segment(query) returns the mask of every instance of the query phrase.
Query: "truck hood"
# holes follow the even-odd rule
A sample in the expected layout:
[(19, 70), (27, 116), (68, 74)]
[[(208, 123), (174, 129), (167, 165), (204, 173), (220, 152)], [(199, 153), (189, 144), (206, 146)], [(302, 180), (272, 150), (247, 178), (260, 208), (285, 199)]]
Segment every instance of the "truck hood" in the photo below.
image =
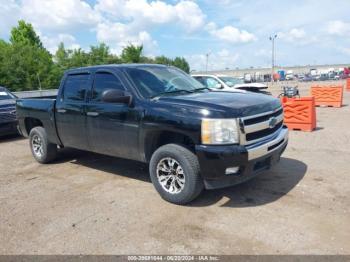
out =
[(279, 100), (271, 96), (246, 92), (243, 93), (239, 92), (212, 91), (210, 92), (204, 92), (180, 95), (172, 96), (164, 96), (159, 98), (157, 102), (168, 104), (169, 107), (180, 107), (183, 112), (186, 107), (191, 110), (187, 110), (189, 114), (197, 112), (203, 112), (204, 108), (204, 116), (209, 117), (240, 117), (253, 115), (275, 110), (281, 106)]
[(269, 87), (265, 84), (259, 83), (247, 83), (243, 84), (238, 84), (234, 85), (234, 88), (247, 88), (262, 89), (266, 89)]
[(13, 99), (8, 99), (4, 100), (0, 100), (0, 106), (15, 106), (15, 100)]

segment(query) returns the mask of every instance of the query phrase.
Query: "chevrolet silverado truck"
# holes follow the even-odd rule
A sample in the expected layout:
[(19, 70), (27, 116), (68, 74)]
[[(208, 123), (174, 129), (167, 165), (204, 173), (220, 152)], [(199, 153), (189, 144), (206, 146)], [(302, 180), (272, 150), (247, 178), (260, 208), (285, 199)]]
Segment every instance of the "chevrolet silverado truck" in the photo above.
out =
[(18, 99), (16, 104), (20, 132), (29, 138), (29, 145), (34, 158), (41, 163), (47, 163), (54, 160), (60, 148), (69, 147), (148, 163), (151, 181), (162, 198), (175, 204), (185, 204), (196, 198), (204, 188), (209, 189), (223, 188), (243, 182), (268, 169), (278, 162), (288, 143), (288, 132), (283, 123), (283, 110), (278, 99), (265, 95), (250, 93), (212, 91), (182, 71), (173, 67), (159, 65), (127, 64), (88, 67), (68, 70), (64, 75), (59, 88), (57, 98), (33, 99)]

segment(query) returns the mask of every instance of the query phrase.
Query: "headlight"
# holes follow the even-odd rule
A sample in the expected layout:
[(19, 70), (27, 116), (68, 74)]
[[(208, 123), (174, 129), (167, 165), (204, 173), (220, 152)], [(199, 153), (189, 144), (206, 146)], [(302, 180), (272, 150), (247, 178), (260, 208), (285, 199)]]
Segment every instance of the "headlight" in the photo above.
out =
[(239, 137), (237, 123), (237, 119), (203, 119), (202, 122), (201, 130), (202, 144), (234, 144), (239, 143)]

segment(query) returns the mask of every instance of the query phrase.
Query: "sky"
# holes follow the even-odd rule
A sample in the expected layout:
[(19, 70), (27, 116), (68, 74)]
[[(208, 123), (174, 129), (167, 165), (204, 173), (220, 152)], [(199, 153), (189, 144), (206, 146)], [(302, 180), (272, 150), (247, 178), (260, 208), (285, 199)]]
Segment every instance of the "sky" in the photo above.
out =
[(237, 0), (169, 0), (165, 1), (155, 0), (0, 0), (0, 38), (8, 40), (11, 29), (20, 18), (32, 24), (47, 49), (54, 54), (59, 43), (63, 42), (67, 48), (81, 48), (88, 51), (89, 46), (104, 42), (109, 46), (112, 53), (119, 54), (128, 43), (144, 45), (144, 55), (153, 56), (164, 55), (173, 58), (177, 56), (185, 57), (193, 70), (204, 70), (206, 66), (206, 54), (209, 54), (208, 70), (214, 70), (255, 67), (271, 67), (271, 42), (268, 37), (276, 34), (276, 65), (283, 66), (322, 64), (350, 63), (350, 0)]

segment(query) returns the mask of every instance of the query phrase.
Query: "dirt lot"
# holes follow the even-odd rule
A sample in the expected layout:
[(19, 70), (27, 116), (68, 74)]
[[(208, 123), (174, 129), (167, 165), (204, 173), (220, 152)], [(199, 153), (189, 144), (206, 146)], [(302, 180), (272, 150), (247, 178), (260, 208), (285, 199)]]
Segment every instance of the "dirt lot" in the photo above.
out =
[[(203, 192), (197, 200), (188, 206), (178, 206), (167, 203), (160, 198), (150, 182), (146, 165), (130, 161), (67, 149), (55, 163), (48, 165), (40, 165), (32, 159), (27, 140), (20, 138), (0, 139), (0, 254), (227, 254), (350, 254), (350, 92), (346, 92), (344, 99), (345, 106), (341, 108), (317, 108), (317, 130), (311, 133), (294, 131), (290, 133), (290, 143), (279, 165), (270, 171), (242, 185), (226, 189)], [(301, 89), (303, 94), (307, 94), (310, 84), (304, 84)], [(278, 94), (278, 85), (273, 85), (273, 93)]]

